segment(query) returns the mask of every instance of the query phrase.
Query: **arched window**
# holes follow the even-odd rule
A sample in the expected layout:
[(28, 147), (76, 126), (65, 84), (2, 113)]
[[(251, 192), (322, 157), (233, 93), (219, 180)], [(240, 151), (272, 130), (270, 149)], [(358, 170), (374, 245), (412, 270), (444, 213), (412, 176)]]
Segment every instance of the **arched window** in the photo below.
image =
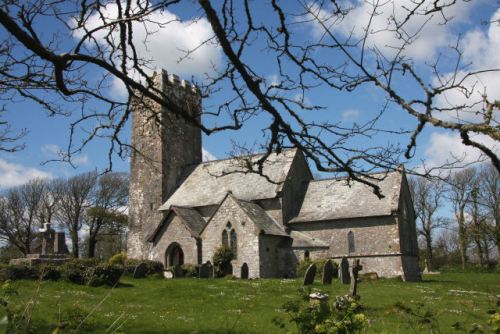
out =
[(230, 245), (233, 256), (233, 259), (236, 259), (237, 257), (237, 238), (236, 233), (234, 229), (232, 229), (230, 233), (230, 237), (231, 245)]
[(223, 230), (222, 235), (222, 245), (225, 247), (229, 247), (228, 234), (227, 230)]
[(347, 236), (348, 242), (348, 252), (350, 253), (354, 253), (355, 251), (355, 246), (354, 233), (351, 231), (349, 231)]
[(310, 254), (309, 250), (306, 250), (304, 254), (304, 258), (305, 260), (309, 259), (310, 255)]

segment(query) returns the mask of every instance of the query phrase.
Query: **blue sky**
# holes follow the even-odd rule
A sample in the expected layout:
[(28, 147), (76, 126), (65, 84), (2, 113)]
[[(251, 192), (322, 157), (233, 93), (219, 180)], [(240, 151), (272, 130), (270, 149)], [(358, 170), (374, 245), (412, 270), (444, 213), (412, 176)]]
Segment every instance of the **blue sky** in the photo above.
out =
[[(107, 166), (107, 142), (96, 140), (74, 159), (77, 169), (60, 162), (43, 163), (56, 157), (57, 151), (68, 147), (69, 124), (79, 113), (75, 110), (71, 117), (56, 116), (50, 117), (36, 104), (26, 101), (20, 101), (9, 105), (4, 117), (16, 129), (26, 128), (29, 132), (23, 141), (26, 145), (25, 150), (13, 154), (0, 152), (0, 188), (18, 185), (34, 177), (52, 177), (67, 176), (93, 169), (101, 170)], [(438, 17), (430, 21), (415, 48), (408, 51), (420, 71), (431, 80), (432, 75), (425, 66), (439, 51), (446, 52), (447, 46), (455, 41), (456, 36), (462, 35), (464, 39), (464, 55), (473, 68), (500, 68), (500, 26), (484, 22), (500, 14), (497, 1), (480, 0), (469, 3), (461, 3), (449, 14), (455, 18), (449, 25), (441, 25)], [(224, 58), (219, 47), (215, 45), (207, 46), (194, 53), (188, 61), (178, 63), (178, 48), (192, 48), (201, 37), (211, 35), (210, 27), (205, 20), (191, 21), (200, 12), (189, 2), (183, 2), (181, 6), (173, 7), (172, 11), (161, 14), (161, 20), (177, 15), (182, 21), (170, 25), (151, 38), (148, 46), (139, 46), (147, 56), (155, 59), (157, 66), (165, 68), (169, 73), (176, 73), (186, 80), (192, 77), (202, 81), (203, 74), (211, 63), (223, 64)], [(361, 124), (374, 116), (384, 104), (385, 98), (374, 86), (364, 86), (354, 92), (338, 91), (322, 87), (307, 93), (305, 97), (310, 103), (324, 106), (325, 110), (302, 113), (308, 120), (340, 122), (348, 125), (354, 122)], [(430, 165), (442, 163), (451, 154), (466, 155), (466, 159), (473, 159), (476, 153), (471, 149), (463, 147), (455, 134), (431, 128), (427, 128), (420, 137), (415, 159), (408, 163), (408, 167), (418, 167), (423, 159)], [(268, 119), (264, 114), (253, 118), (241, 130), (219, 133), (203, 138), (203, 146), (214, 158), (225, 158), (232, 150), (233, 141), (251, 146), (263, 142), (261, 129)], [(244, 59), (269, 82), (279, 79), (275, 64), (265, 50), (262, 41), (257, 40)], [(397, 108), (391, 107), (378, 124), (382, 127), (394, 129), (414, 129), (415, 121)], [(338, 27), (339, 33), (354, 31), (363, 25), (367, 7), (365, 2), (351, 1), (358, 8), (352, 13), (353, 17)], [(350, 143), (356, 148), (375, 144), (386, 145), (391, 144), (407, 146), (408, 137), (378, 136), (374, 138), (358, 138)], [(313, 24), (303, 24), (294, 28), (304, 42), (317, 40), (321, 30)], [(479, 81), (492, 97), (500, 99), (500, 88), (494, 86), (495, 76), (480, 77)], [(253, 12), (264, 22), (275, 19), (270, 11), (254, 3)], [(381, 48), (390, 43), (391, 35), (377, 34), (371, 42)], [(128, 161), (113, 157), (114, 171), (128, 171)], [(57, 25), (47, 20), (40, 22), (46, 32), (44, 36), (50, 36), (50, 32), (58, 29)], [(214, 106), (225, 97), (219, 94), (203, 102), (205, 107)], [(402, 81), (399, 87), (410, 96), (415, 87)], [(115, 82), (109, 89), (109, 94), (121, 94), (120, 85)], [(70, 47), (75, 39), (68, 35), (61, 48)], [(329, 61), (328, 53), (317, 56), (323, 61)], [(214, 124), (214, 119), (205, 118), (206, 124)], [(5, 31), (0, 28), (0, 37), (4, 39)], [(225, 121), (223, 117), (217, 120), (218, 124)], [(458, 100), (463, 97), (450, 96)], [(54, 97), (46, 96), (47, 101)]]

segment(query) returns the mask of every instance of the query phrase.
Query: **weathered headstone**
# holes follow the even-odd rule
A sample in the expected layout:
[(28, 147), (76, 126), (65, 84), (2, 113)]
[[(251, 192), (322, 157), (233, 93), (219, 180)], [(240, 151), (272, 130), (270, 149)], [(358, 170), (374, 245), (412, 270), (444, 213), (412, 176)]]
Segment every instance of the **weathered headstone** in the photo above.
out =
[(143, 263), (140, 263), (135, 267), (133, 275), (133, 278), (145, 278), (148, 270), (146, 263), (142, 262)]
[(322, 283), (326, 285), (327, 285), (331, 284), (333, 277), (334, 272), (334, 268), (333, 264), (331, 260), (327, 260), (324, 265), (323, 270)]
[(165, 278), (168, 279), (172, 279), (173, 277), (173, 273), (169, 270), (165, 270), (163, 273)]
[(174, 278), (179, 278), (184, 276), (184, 272), (180, 265), (175, 265), (173, 269)]
[(351, 269), (351, 273), (352, 275), (350, 288), (349, 295), (354, 296), (358, 295), (357, 294), (357, 290), (358, 278), (359, 271), (361, 271), (363, 267), (360, 265), (360, 261), (361, 260), (357, 259), (353, 261)]
[(343, 285), (344, 284), (348, 284), (350, 283), (349, 264), (347, 258), (343, 257), (341, 261), (340, 268), (340, 272), (339, 270), (340, 275), (340, 279)]
[(208, 262), (202, 264), (199, 269), (199, 277), (202, 278), (210, 278), (213, 272), (213, 269), (211, 264), (208, 260)]
[(304, 278), (303, 285), (309, 285), (313, 284), (317, 269), (315, 264), (313, 262), (307, 269), (305, 273)]

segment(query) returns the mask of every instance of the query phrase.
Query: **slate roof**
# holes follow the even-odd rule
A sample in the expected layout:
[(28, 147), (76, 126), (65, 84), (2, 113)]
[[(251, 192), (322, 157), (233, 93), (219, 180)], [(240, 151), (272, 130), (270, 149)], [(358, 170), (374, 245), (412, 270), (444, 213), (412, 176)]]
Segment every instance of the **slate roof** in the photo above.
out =
[(250, 171), (245, 165), (248, 160), (256, 161), (263, 155), (258, 155), (206, 162), (198, 165), (184, 181), (169, 199), (158, 209), (167, 211), (171, 206), (192, 207), (220, 204), (229, 190), (237, 198), (243, 200), (267, 199), (276, 197), (288, 175), (293, 160), (298, 151), (294, 148), (278, 154), (272, 153), (264, 164), (263, 173), (266, 177)]
[(201, 232), (207, 223), (195, 209), (189, 208), (172, 206), (169, 213), (148, 238), (149, 243), (153, 241), (166, 223), (170, 214), (175, 213), (173, 214), (177, 215), (190, 231), (193, 237), (199, 237)]
[(403, 173), (399, 171), (372, 175), (382, 179), (374, 182), (379, 185), (382, 193), (386, 197), (379, 199), (373, 192), (374, 189), (362, 183), (352, 181), (349, 186), (344, 179), (332, 179), (312, 181), (309, 183), (303, 203), (297, 216), (290, 220), (290, 223), (298, 223), (331, 220), (391, 215), (398, 207), (400, 192), (402, 181)]
[(322, 241), (314, 238), (301, 232), (295, 230), (291, 230), (290, 229), (289, 234), (292, 239), (293, 237), (292, 248), (329, 248), (329, 245)]
[(245, 213), (264, 234), (280, 236), (289, 236), (285, 231), (282, 225), (281, 225), (275, 220), (263, 209), (258, 205), (254, 203), (240, 200), (234, 198), (240, 207)]

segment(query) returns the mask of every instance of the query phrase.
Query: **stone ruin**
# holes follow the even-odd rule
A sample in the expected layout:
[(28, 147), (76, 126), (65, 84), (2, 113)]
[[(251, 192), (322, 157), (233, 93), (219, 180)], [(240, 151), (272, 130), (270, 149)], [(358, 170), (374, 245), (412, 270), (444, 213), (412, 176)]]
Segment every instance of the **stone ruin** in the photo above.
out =
[(13, 259), (9, 262), (12, 264), (26, 264), (30, 266), (37, 264), (60, 264), (70, 258), (68, 249), (66, 244), (64, 232), (57, 232), (52, 228), (50, 223), (45, 223), (43, 228), (39, 228), (39, 236), (41, 249), (39, 253), (28, 254), (26, 258)]

